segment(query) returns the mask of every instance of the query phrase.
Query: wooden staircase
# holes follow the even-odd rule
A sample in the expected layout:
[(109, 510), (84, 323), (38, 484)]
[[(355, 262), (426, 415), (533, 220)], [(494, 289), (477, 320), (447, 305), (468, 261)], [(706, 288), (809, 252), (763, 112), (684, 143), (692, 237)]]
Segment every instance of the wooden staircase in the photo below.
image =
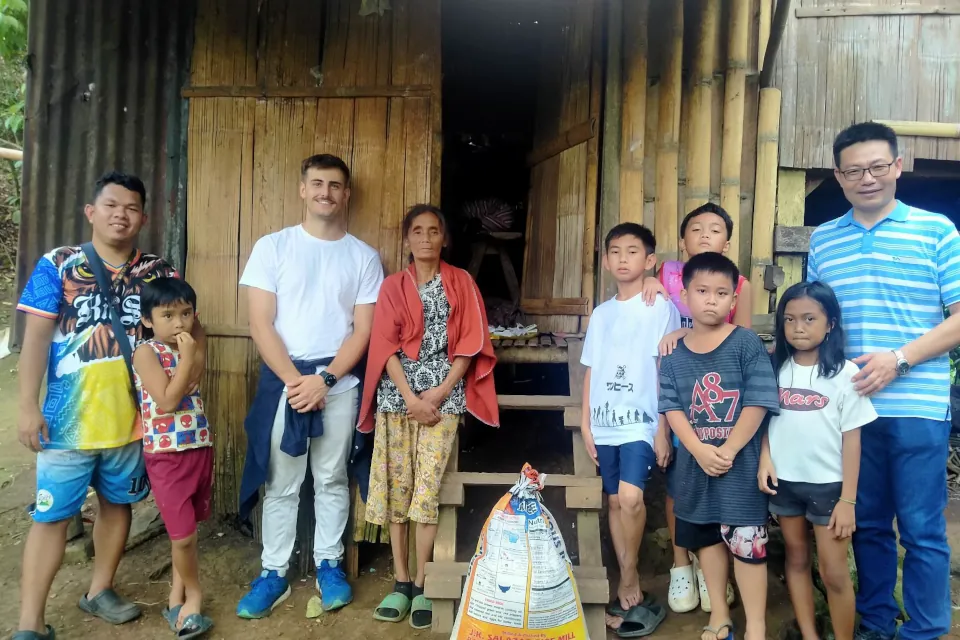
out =
[[(573, 442), (574, 475), (548, 474), (547, 486), (564, 487), (566, 508), (577, 511), (576, 534), (579, 564), (573, 568), (586, 618), (587, 627), (591, 637), (599, 640), (606, 637), (604, 611), (610, 596), (606, 571), (602, 564), (599, 522), (599, 512), (602, 507), (602, 487), (593, 462), (587, 453), (579, 429), (585, 368), (579, 363), (583, 345), (580, 339), (548, 339), (544, 336), (524, 343), (524, 348), (498, 349), (499, 362), (540, 362), (567, 365), (570, 390), (570, 396), (500, 395), (498, 401), (501, 410), (535, 410), (564, 412), (564, 426), (570, 429)], [(438, 527), (433, 560), (426, 567), (425, 595), (433, 601), (433, 632), (450, 635), (469, 563), (456, 562), (457, 508), (464, 506), (465, 486), (500, 486), (506, 491), (518, 480), (518, 473), (479, 473), (458, 471), (459, 438), (454, 446), (441, 487)], [(551, 349), (538, 361), (528, 351), (542, 345)], [(538, 462), (534, 459), (529, 461), (535, 468)]]

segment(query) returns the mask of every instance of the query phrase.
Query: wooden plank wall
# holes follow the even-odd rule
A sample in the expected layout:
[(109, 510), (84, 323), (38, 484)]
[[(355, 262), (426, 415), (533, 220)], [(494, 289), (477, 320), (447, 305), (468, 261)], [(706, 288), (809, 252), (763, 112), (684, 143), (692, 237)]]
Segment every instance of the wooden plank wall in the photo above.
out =
[(239, 481), (246, 445), (242, 422), (255, 387), (258, 360), (255, 347), (247, 336), (247, 305), (237, 282), (257, 238), (301, 221), (305, 211), (299, 196), (300, 160), (314, 153), (332, 153), (346, 160), (353, 173), (348, 229), (380, 251), (387, 273), (401, 265), (400, 221), (408, 206), (429, 200), (439, 184), (439, 147), (434, 143), (439, 129), (440, 33), (439, 0), (396, 0), (385, 16), (360, 17), (360, 0), (309, 2), (298, 0), (200, 0), (191, 73), (189, 139), (187, 277), (198, 291), (199, 306), (210, 332), (207, 390), (208, 406), (217, 434), (215, 509), (222, 514), (236, 513)]
[[(592, 258), (585, 263), (584, 239), (592, 235), (588, 227), (595, 224), (594, 208), (589, 207), (587, 195), (590, 190), (588, 166), (596, 173), (596, 161), (590, 161), (591, 140), (577, 145), (533, 167), (531, 173), (531, 185), (522, 288), (522, 298), (528, 299), (580, 298), (586, 294), (583, 283), (594, 278)], [(564, 1), (546, 17), (542, 47), (542, 71), (540, 79), (534, 148), (599, 114), (599, 104), (594, 104), (591, 88), (600, 86), (597, 70), (593, 64), (594, 21), (600, 14), (594, 10), (600, 3)], [(576, 316), (546, 316), (530, 315), (528, 321), (537, 323), (540, 330), (546, 332), (575, 332), (579, 331), (580, 318)]]
[[(865, 15), (798, 18), (792, 9), (777, 60), (774, 84), (783, 91), (780, 143), (780, 164), (786, 168), (833, 168), (832, 143), (837, 133), (852, 123), (876, 119), (910, 121), (960, 123), (960, 15), (938, 15), (909, 13), (909, 9), (920, 9), (944, 5), (941, 0), (876, 0), (866, 4), (880, 12), (887, 10), (905, 11), (904, 15)], [(900, 137), (905, 170), (911, 171), (916, 158), (960, 161), (960, 139)], [(793, 7), (800, 10), (823, 9), (850, 4), (839, 0), (794, 0)]]

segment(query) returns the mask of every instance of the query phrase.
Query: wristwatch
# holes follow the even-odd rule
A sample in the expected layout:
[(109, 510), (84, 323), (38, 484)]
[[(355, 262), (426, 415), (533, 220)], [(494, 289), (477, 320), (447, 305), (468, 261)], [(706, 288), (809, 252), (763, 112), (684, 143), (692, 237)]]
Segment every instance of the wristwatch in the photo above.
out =
[(320, 375), (328, 388), (333, 388), (337, 384), (338, 380), (337, 376), (331, 373), (324, 371)]
[(893, 352), (897, 360), (896, 369), (897, 375), (901, 377), (906, 375), (909, 373), (911, 366), (900, 350), (894, 350)]

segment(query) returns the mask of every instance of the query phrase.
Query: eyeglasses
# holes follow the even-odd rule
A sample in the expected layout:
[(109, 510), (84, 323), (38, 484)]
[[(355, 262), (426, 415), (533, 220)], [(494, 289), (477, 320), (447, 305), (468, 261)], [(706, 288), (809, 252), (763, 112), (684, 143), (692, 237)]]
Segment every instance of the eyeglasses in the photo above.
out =
[(896, 161), (885, 164), (877, 164), (865, 169), (860, 168), (843, 171), (840, 172), (846, 180), (852, 182), (861, 180), (866, 172), (869, 172), (872, 177), (881, 177), (889, 174), (892, 166)]

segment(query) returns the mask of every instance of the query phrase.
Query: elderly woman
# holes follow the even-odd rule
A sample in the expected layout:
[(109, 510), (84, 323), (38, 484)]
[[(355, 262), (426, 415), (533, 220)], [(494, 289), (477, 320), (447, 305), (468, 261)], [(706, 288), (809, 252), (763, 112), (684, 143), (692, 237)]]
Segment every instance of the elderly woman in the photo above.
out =
[[(376, 430), (366, 517), (370, 523), (389, 526), (396, 579), (393, 592), (386, 596), (374, 613), (374, 619), (399, 623), (410, 613), (410, 625), (418, 630), (431, 627), (433, 605), (423, 594), (425, 566), (431, 559), (437, 528), (439, 487), (464, 413), (469, 412), (487, 425), (498, 426), (498, 409), (492, 374), (495, 362), (483, 301), (470, 274), (441, 260), (446, 237), (446, 221), (438, 208), (419, 204), (408, 211), (402, 223), (403, 238), (410, 251), (410, 267), (385, 279), (376, 305), (360, 417), (360, 431)], [(417, 567), (413, 579), (408, 566), (408, 522), (416, 522)]]

